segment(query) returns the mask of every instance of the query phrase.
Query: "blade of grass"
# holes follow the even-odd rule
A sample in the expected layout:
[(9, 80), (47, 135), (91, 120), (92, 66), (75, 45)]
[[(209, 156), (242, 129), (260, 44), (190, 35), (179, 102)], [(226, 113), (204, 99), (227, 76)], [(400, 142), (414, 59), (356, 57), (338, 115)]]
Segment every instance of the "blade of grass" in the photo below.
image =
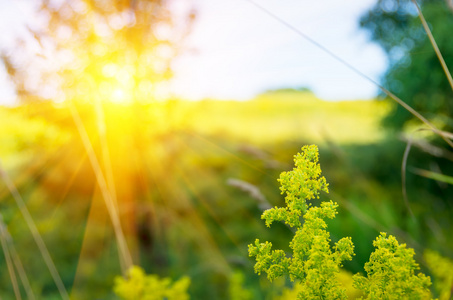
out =
[(28, 299), (32, 300), (36, 299), (25, 271), (22, 263), (14, 246), (12, 238), (8, 230), (6, 225), (3, 220), (2, 214), (0, 212), (0, 236), (2, 227), (3, 229), (3, 235), (11, 256), (12, 260), (13, 261), (20, 278), (23, 286), (27, 295)]
[(210, 145), (231, 157), (235, 160), (259, 172), (270, 178), (274, 177), (264, 170), (257, 167), (253, 164), (248, 162), (237, 155), (221, 146), (197, 133), (181, 129), (182, 130), (189, 135), (194, 137)]
[(6, 228), (0, 218), (0, 240), (2, 248), (4, 253), (5, 259), (13, 288), (16, 299), (21, 299), (21, 295), (18, 284), (13, 265), (10, 253), (8, 247), (6, 239)]
[(415, 220), (415, 217), (410, 207), (407, 195), (406, 179), (406, 175), (407, 163), (408, 158), (412, 143), (412, 139), (409, 139), (406, 146), (402, 161), (401, 171), (402, 181), (402, 192), (405, 205), (407, 208), (412, 218)]
[(23, 286), (27, 295), (28, 300), (35, 300), (36, 298), (34, 294), (27, 276), (22, 263), (12, 242), (12, 240), (10, 235), (7, 231), (7, 239), (9, 242), (10, 250), (12, 257), (20, 278)]
[(46, 245), (35, 224), (31, 215), (26, 206), (24, 201), (16, 188), (14, 184), (5, 171), (2, 167), (0, 162), (0, 175), (5, 183), (7, 187), (14, 199), (19, 209), (27, 224), (46, 264), (57, 287), (59, 291), (61, 297), (65, 300), (69, 300), (68, 294), (56, 267), (51, 257)]
[[(413, 219), (415, 220), (415, 217), (409, 205), (409, 201), (407, 195), (406, 178), (407, 162), (410, 150), (412, 145), (417, 146), (424, 151), (428, 153), (433, 156), (440, 157), (444, 157), (448, 159), (453, 159), (453, 155), (450, 151), (425, 143), (424, 144), (416, 141), (412, 138), (403, 136), (401, 139), (407, 143), (403, 157), (402, 162), (401, 170), (402, 182), (402, 189), (403, 197), (405, 204), (409, 211)], [(421, 128), (413, 132), (429, 131), (434, 132), (430, 129), (426, 128)], [(452, 135), (450, 133), (446, 132), (446, 136)]]
[(427, 170), (416, 168), (411, 168), (410, 171), (420, 176), (438, 181), (443, 182), (448, 184), (453, 185), (453, 177), (451, 176), (446, 175)]
[(452, 89), (453, 91), (453, 79), (451, 74), (439, 49), (437, 44), (427, 23), (422, 12), (420, 7), (416, 1), (417, 0), (412, 0), (417, 10), (419, 17), (427, 35), (437, 56)]
[[(447, 149), (436, 146), (429, 143), (426, 140), (422, 139), (415, 139), (409, 136), (403, 135), (399, 136), (401, 140), (407, 143), (410, 139), (411, 140), (412, 146), (417, 148), (435, 157), (444, 158), (453, 161), (453, 152), (447, 150)], [(420, 129), (416, 131), (421, 131), (425, 130), (432, 131), (429, 129)]]

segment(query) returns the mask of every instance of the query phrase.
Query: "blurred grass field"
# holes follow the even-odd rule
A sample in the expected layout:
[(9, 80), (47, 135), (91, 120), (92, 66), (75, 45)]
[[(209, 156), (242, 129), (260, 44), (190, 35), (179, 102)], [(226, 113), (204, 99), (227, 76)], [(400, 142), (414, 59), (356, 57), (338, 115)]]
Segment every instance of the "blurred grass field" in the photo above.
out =
[[(284, 88), (265, 92), (247, 101), (206, 99), (201, 101), (160, 100), (160, 83), (173, 76), (173, 61), (183, 46), (164, 24), (174, 22), (169, 10), (160, 7), (165, 1), (132, 1), (127, 9), (120, 13), (127, 3), (117, 3), (117, 9), (106, 1), (94, 1), (106, 6), (99, 11), (72, 7), (73, 2), (61, 1), (61, 9), (51, 7), (53, 2), (45, 1), (41, 8), (50, 24), (37, 31), (27, 28), (43, 50), (26, 56), (27, 43), (19, 38), (0, 58), (17, 92), (18, 106), (0, 108), (0, 300), (20, 299), (18, 292), (32, 299), (118, 299), (113, 292), (114, 279), (132, 265), (140, 266), (146, 273), (176, 280), (184, 276), (191, 278), (190, 299), (248, 300), (253, 299), (278, 300), (294, 283), (282, 278), (272, 282), (254, 272), (254, 261), (248, 255), (248, 246), (257, 239), (270, 241), (274, 247), (289, 253), (288, 243), (294, 232), (279, 221), (267, 229), (261, 217), (265, 209), (286, 204), (278, 180), (280, 173), (293, 169), (293, 157), (305, 145), (319, 145), (320, 165), (331, 190), (310, 202), (316, 206), (320, 201), (333, 200), (339, 204), (338, 217), (327, 222), (332, 244), (347, 235), (355, 243), (355, 259), (344, 264), (345, 271), (362, 273), (373, 249), (373, 241), (382, 231), (396, 236), (400, 242), (414, 249), (422, 271), (433, 277), (433, 292), (441, 276), (452, 279), (451, 272), (437, 277), (422, 255), (428, 249), (448, 257), (453, 253), (452, 185), (440, 179), (453, 175), (451, 150), (418, 120), (396, 103), (371, 99), (330, 102), (321, 100), (307, 89)], [(387, 70), (375, 88), (388, 89), (443, 130), (453, 131), (447, 93), (451, 92), (442, 70), (432, 67), (437, 63), (416, 16), (404, 5), (379, 0), (377, 6), (361, 17), (360, 26), (372, 33), (369, 37), (382, 46), (387, 54)], [(453, 49), (438, 29), (446, 29), (453, 19), (434, 14), (428, 19), (443, 52)], [(290, 28), (353, 70), (355, 64), (341, 58), (339, 44), (326, 48), (309, 37), (295, 28)], [(46, 51), (47, 39), (55, 35), (55, 48), (71, 54), (58, 72), (53, 67), (60, 59)], [(247, 289), (248, 297), (231, 297), (228, 292), (236, 276), (236, 290)], [(196, 13), (191, 12), (184, 27), (187, 35)], [(62, 93), (47, 93), (53, 83)], [(45, 256), (47, 250), (55, 266), (56, 273)], [(323, 89), (329, 89), (328, 78), (322, 77)], [(453, 282), (445, 285), (450, 299)], [(60, 281), (70, 296), (61, 293)], [(355, 70), (366, 79), (369, 72)], [(38, 71), (41, 63), (52, 68)], [(124, 24), (119, 27), (113, 24), (121, 19)], [(11, 257), (19, 276), (14, 274)], [(37, 297), (29, 297), (30, 289)], [(274, 53), (276, 58), (286, 53)], [(164, 37), (166, 30), (172, 37)]]
[[(177, 101), (125, 104), (102, 103), (103, 119), (97, 114), (95, 106), (87, 102), (76, 103), (96, 155), (107, 173), (105, 150), (109, 150), (111, 175), (118, 202), (120, 216), (134, 261), (149, 273), (176, 278), (186, 275), (192, 278), (190, 293), (194, 299), (228, 299), (225, 292), (231, 271), (238, 270), (245, 274), (246, 283), (253, 291), (255, 299), (272, 299), (280, 293), (285, 283), (276, 286), (253, 273), (253, 265), (247, 256), (247, 246), (257, 237), (271, 241), (279, 248), (292, 232), (280, 223), (268, 230), (260, 219), (262, 209), (257, 201), (247, 193), (228, 184), (231, 178), (251, 184), (259, 190), (271, 206), (281, 206), (283, 201), (277, 180), (280, 173), (291, 168), (292, 158), (303, 145), (316, 143), (320, 146), (320, 161), (323, 172), (330, 184), (332, 194), (322, 196), (340, 203), (339, 217), (330, 225), (333, 240), (350, 235), (357, 246), (355, 262), (345, 265), (349, 271), (360, 272), (372, 249), (372, 241), (381, 230), (396, 234), (420, 253), (425, 246), (450, 249), (452, 243), (445, 237), (452, 223), (442, 206), (446, 202), (433, 191), (435, 183), (415, 176), (407, 176), (412, 208), (418, 219), (415, 223), (409, 218), (401, 196), (400, 168), (405, 144), (388, 135), (380, 126), (380, 119), (388, 113), (389, 103), (371, 100), (331, 102), (323, 101), (306, 92), (283, 90), (263, 94), (247, 102), (206, 100), (198, 102)], [(67, 103), (34, 102), (16, 107), (0, 107), (0, 117), (4, 125), (0, 129), (0, 157), (3, 167), (16, 185), (40, 230), (64, 282), (74, 299), (115, 299), (112, 294), (113, 278), (121, 273), (111, 225), (94, 174)], [(33, 279), (34, 289), (46, 298), (57, 297), (57, 292), (19, 211), (6, 187), (0, 184), (0, 210), (22, 258), (34, 262), (24, 267)], [(7, 270), (3, 267), (0, 271), (0, 294), (13, 295)], [(426, 169), (420, 154), (413, 150), (408, 163)], [(433, 200), (431, 208), (426, 207), (426, 198)], [(99, 129), (106, 128), (105, 143)], [(426, 245), (415, 242), (425, 240)]]
[(184, 102), (180, 103), (180, 110), (187, 112), (188, 122), (196, 132), (209, 135), (221, 134), (245, 141), (262, 144), (305, 140), (320, 144), (330, 140), (336, 143), (369, 143), (381, 140), (384, 136), (379, 123), (382, 117), (388, 112), (389, 102), (372, 101), (368, 100), (329, 102), (318, 99), (312, 93), (282, 90), (263, 94), (250, 101), (220, 101)]
[[(382, 101), (360, 100), (331, 102), (320, 100), (310, 93), (295, 91), (277, 91), (263, 94), (249, 101), (219, 100), (206, 100), (194, 102), (179, 100), (172, 100), (167, 103), (159, 103), (149, 106), (144, 106), (148, 113), (148, 118), (157, 119), (163, 128), (176, 128), (186, 130), (191, 130), (204, 135), (224, 135), (233, 139), (246, 141), (259, 144), (266, 144), (287, 141), (293, 141), (306, 140), (315, 143), (323, 143), (327, 141), (332, 141), (339, 144), (348, 143), (369, 143), (381, 140), (384, 136), (379, 123), (389, 110), (389, 103)], [(20, 126), (20, 117), (8, 113), (11, 109), (3, 107), (0, 111), (0, 116), (4, 122), (0, 132), (4, 139), (12, 126)], [(28, 135), (32, 135), (41, 126), (45, 126), (45, 120), (30, 122), (23, 126), (28, 126)], [(35, 108), (19, 108), (12, 109), (17, 112), (30, 110)], [(117, 109), (121, 110), (121, 103)]]

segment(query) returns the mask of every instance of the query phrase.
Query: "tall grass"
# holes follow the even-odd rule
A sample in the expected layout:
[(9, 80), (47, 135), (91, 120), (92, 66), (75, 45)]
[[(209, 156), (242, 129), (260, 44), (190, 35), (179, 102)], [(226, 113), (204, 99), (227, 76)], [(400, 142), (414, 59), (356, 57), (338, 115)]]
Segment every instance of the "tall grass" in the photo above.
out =
[[(90, 107), (70, 102), (63, 105), (63, 117), (55, 122), (64, 135), (69, 135), (71, 141), (79, 140), (73, 153), (80, 155), (80, 169), (68, 167), (75, 161), (59, 161), (52, 167), (52, 153), (45, 153), (45, 145), (33, 159), (49, 159), (35, 168), (1, 168), (2, 179), (20, 211), (57, 288), (59, 296), (64, 299), (84, 297), (78, 285), (78, 275), (68, 276), (73, 282), (65, 281), (60, 274), (63, 267), (54, 265), (51, 252), (46, 245), (46, 229), (31, 212), (43, 200), (25, 201), (19, 191), (24, 190), (30, 198), (35, 198), (23, 185), (51, 169), (63, 174), (64, 180), (46, 174), (44, 184), (57, 184), (67, 180), (67, 190), (71, 190), (71, 185), (84, 186), (83, 180), (93, 183), (77, 200), (87, 196), (92, 202), (84, 205), (94, 223), (108, 223), (113, 232), (100, 233), (99, 237), (116, 240), (116, 248), (108, 244), (97, 251), (111, 251), (116, 258), (123, 275), (132, 265), (151, 260), (157, 267), (144, 266), (151, 272), (158, 272), (159, 263), (172, 270), (163, 275), (176, 275), (181, 269), (174, 268), (175, 263), (190, 267), (190, 255), (178, 257), (180, 251), (202, 251), (206, 262), (190, 271), (194, 278), (215, 269), (217, 278), (213, 278), (210, 283), (223, 282), (221, 277), (232, 273), (231, 261), (247, 265), (243, 257), (225, 257), (223, 247), (237, 247), (231, 253), (244, 254), (244, 244), (238, 236), (239, 229), (224, 219), (232, 216), (214, 211), (215, 204), (243, 217), (253, 229), (262, 230), (254, 221), (253, 213), (258, 209), (248, 202), (244, 208), (228, 199), (238, 191), (222, 191), (226, 178), (213, 179), (214, 175), (225, 174), (223, 170), (230, 169), (244, 177), (255, 178), (247, 174), (258, 172), (264, 177), (272, 177), (277, 171), (256, 158), (238, 153), (222, 139), (199, 143), (193, 141), (224, 135), (238, 138), (242, 144), (257, 144), (264, 146), (268, 140), (274, 143), (305, 140), (317, 142), (330, 138), (337, 143), (356, 142), (373, 142), (382, 138), (382, 132), (376, 129), (378, 120), (389, 110), (385, 103), (324, 103), (306, 94), (301, 102), (300, 95), (263, 95), (253, 101), (241, 104), (205, 102), (196, 104), (155, 104), (139, 107), (111, 107), (98, 103)], [(35, 298), (34, 289), (39, 293), (52, 288), (47, 284), (37, 287), (32, 280), (40, 275), (30, 274), (14, 248), (15, 236), (8, 233), (8, 226), (19, 218), (12, 213), (8, 222), (0, 222), (2, 247), (15, 299), (25, 293), (29, 299)], [(394, 101), (406, 109), (453, 148), (452, 134), (440, 130), (427, 119), (381, 85), (323, 46), (255, 1), (248, 0), (267, 14), (361, 76), (372, 82)], [(96, 274), (96, 270), (83, 269), (81, 260), (96, 260), (96, 246), (89, 245), (89, 232), (84, 232), (76, 270), (80, 276)], [(381, 227), (352, 202), (344, 201), (347, 209), (372, 227)], [(420, 9), (419, 15), (448, 78), (453, 87), (451, 76)], [(229, 243), (219, 246), (209, 226), (216, 227), (216, 232), (225, 236)], [(421, 175), (449, 183), (449, 178), (420, 171)], [(170, 245), (140, 246), (140, 239), (151, 245), (157, 238)], [(99, 198), (105, 203), (106, 215), (96, 210)], [(228, 165), (218, 150), (226, 152), (234, 165)], [(140, 247), (152, 252), (153, 258), (143, 258)], [(25, 181), (17, 180), (17, 169), (26, 173)], [(25, 112), (24, 119), (39, 120), (31, 112)], [(362, 128), (363, 135), (350, 134), (358, 125)], [(289, 97), (285, 103), (274, 101), (272, 97)], [(31, 144), (13, 148), (24, 150), (34, 146), (32, 137)], [(53, 207), (57, 212), (59, 206), (51, 201), (45, 208)], [(95, 229), (88, 219), (85, 231)], [(402, 158), (404, 175), (408, 153)], [(188, 241), (181, 241), (179, 234), (189, 236)], [(52, 140), (51, 134), (36, 143)], [(46, 111), (52, 113), (57, 110), (49, 105)], [(184, 117), (176, 116), (179, 110), (184, 110)], [(63, 199), (67, 191), (57, 190)], [(86, 211), (73, 212), (80, 215), (89, 215)], [(47, 214), (41, 213), (38, 218), (50, 218)], [(14, 173), (16, 181), (10, 179), (9, 172)], [(331, 128), (321, 127), (326, 123), (332, 124)], [(197, 166), (199, 170), (190, 169), (191, 164)], [(91, 242), (99, 242), (95, 234)], [(282, 126), (278, 128), (268, 126), (271, 119), (273, 126)], [(74, 225), (68, 216), (68, 226)], [(297, 113), (303, 109), (310, 113)], [(61, 232), (71, 232), (71, 227)], [(154, 120), (146, 121), (153, 114)], [(68, 210), (57, 213), (72, 213)], [(246, 169), (238, 172), (234, 168)], [(281, 109), (281, 116), (275, 113)], [(213, 185), (218, 191), (212, 192)], [(286, 232), (281, 227), (278, 232)], [(349, 114), (355, 118), (353, 123)], [(206, 185), (212, 185), (208, 191)], [(27, 159), (32, 164), (33, 158)]]

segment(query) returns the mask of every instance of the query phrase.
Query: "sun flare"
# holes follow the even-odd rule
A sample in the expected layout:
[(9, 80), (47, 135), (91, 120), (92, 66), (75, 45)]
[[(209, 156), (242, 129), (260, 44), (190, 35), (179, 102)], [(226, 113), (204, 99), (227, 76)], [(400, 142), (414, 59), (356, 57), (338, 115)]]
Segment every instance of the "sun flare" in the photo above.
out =
[(87, 72), (86, 76), (94, 78), (94, 84), (90, 86), (94, 89), (91, 91), (84, 90), (84, 95), (94, 95), (99, 98), (102, 102), (111, 102), (117, 104), (129, 104), (135, 101), (144, 102), (149, 102), (160, 98), (159, 88), (162, 88), (162, 83), (157, 80), (153, 83), (152, 78), (146, 77), (146, 72), (142, 72), (144, 68), (152, 68), (145, 63), (138, 67), (132, 64), (121, 64), (110, 62), (101, 63), (93, 62), (93, 64), (100, 64), (99, 68), (102, 72), (97, 72), (95, 77)]
[[(63, 65), (59, 73), (59, 80), (61, 87), (62, 100), (80, 100), (88, 102), (97, 101), (125, 104), (136, 102), (145, 103), (160, 100), (169, 93), (162, 93), (167, 81), (172, 77), (172, 71), (170, 63), (177, 53), (173, 46), (173, 39), (185, 33), (180, 30), (163, 30), (162, 24), (168, 22), (167, 17), (161, 16), (154, 20), (149, 20), (149, 15), (153, 8), (147, 6), (140, 9), (132, 10), (128, 7), (119, 6), (114, 9), (106, 7), (94, 7), (86, 1), (80, 1), (85, 4), (83, 10), (83, 19), (90, 22), (77, 24), (77, 31), (66, 25), (65, 39), (59, 39), (59, 48), (64, 49), (57, 58)], [(60, 25), (61, 20), (49, 20), (49, 27), (54, 23)], [(156, 22), (156, 28), (150, 28), (150, 21)]]

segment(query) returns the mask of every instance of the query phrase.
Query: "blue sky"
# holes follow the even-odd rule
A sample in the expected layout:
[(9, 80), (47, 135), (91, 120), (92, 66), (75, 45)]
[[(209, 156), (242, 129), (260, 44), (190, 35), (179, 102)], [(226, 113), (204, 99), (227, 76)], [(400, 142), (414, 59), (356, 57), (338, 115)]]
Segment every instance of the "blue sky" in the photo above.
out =
[[(197, 23), (187, 43), (197, 52), (190, 55), (185, 55), (175, 62), (176, 75), (173, 84), (173, 91), (194, 99), (206, 97), (230, 99), (248, 99), (261, 92), (272, 88), (308, 86), (320, 97), (327, 100), (358, 99), (372, 98), (376, 93), (377, 88), (339, 63), (299, 36), (258, 9), (246, 0), (197, 0), (199, 11)], [(367, 33), (359, 28), (358, 21), (361, 15), (374, 4), (376, 0), (347, 0), (343, 1), (329, 0), (316, 1), (298, 0), (254, 0), (341, 57), (372, 78), (378, 81), (380, 76), (385, 70), (387, 62), (381, 49), (369, 41)]]
[[(309, 86), (319, 97), (327, 100), (360, 99), (372, 98), (376, 94), (377, 88), (281, 24), (264, 13), (246, 0), (193, 0), (198, 12), (197, 18), (192, 32), (186, 41), (187, 53), (178, 58), (173, 64), (175, 76), (170, 85), (170, 91), (175, 95), (194, 100), (204, 98), (233, 99), (244, 100), (268, 89)], [(359, 17), (374, 4), (376, 0), (324, 0), (320, 1), (304, 0), (253, 0), (261, 5), (335, 53), (370, 77), (378, 81), (380, 76), (385, 70), (387, 61), (381, 49), (369, 41), (367, 33), (359, 28), (358, 23)], [(26, 16), (30, 2), (25, 0), (8, 1), (0, 0), (0, 29), (3, 36), (0, 42), (5, 43), (5, 33), (21, 33), (14, 30)], [(0, 102), (9, 102), (13, 95), (7, 86), (5, 72), (0, 66)]]

